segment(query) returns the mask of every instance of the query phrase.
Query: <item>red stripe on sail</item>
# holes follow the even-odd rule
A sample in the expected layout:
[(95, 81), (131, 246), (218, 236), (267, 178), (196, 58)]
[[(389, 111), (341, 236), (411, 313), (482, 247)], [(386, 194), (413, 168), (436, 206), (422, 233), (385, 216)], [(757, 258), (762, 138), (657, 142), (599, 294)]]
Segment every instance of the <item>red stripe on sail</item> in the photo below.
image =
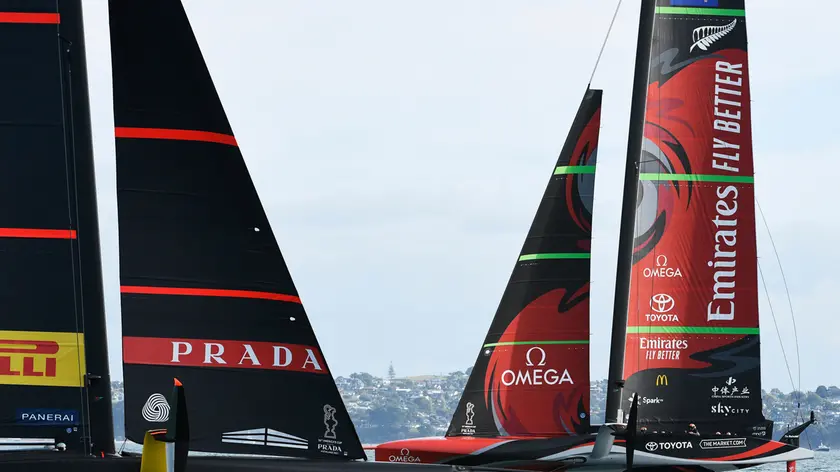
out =
[(195, 296), (222, 297), (260, 299), (280, 301), (295, 303), (301, 303), (300, 298), (296, 296), (284, 294), (268, 292), (239, 290), (195, 288), (171, 287), (133, 286), (121, 286), (120, 293), (139, 294), (168, 295)]
[(255, 369), (305, 372), (319, 374), (328, 374), (323, 357), (318, 348), (312, 346), (274, 342), (177, 338), (137, 337), (123, 337), (123, 359), (125, 364), (219, 368)]
[(60, 24), (60, 15), (57, 13), (37, 13), (15, 12), (0, 12), (0, 23), (38, 24)]
[(115, 127), (115, 137), (122, 138), (157, 139), (208, 142), (238, 146), (235, 137), (231, 135), (220, 133), (204, 131), (175, 129), (151, 128)]
[(39, 229), (17, 228), (0, 228), (0, 238), (20, 238), (43, 239), (77, 239), (77, 234), (76, 230), (62, 229)]

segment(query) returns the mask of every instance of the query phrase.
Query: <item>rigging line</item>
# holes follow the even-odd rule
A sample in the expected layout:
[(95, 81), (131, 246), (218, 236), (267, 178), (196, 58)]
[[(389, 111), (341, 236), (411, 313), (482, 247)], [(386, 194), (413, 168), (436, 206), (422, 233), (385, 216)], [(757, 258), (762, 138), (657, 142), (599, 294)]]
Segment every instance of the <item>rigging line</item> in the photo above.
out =
[(770, 299), (769, 293), (766, 282), (766, 278), (764, 276), (759, 259), (757, 266), (758, 265), (759, 276), (766, 296), (768, 300), (768, 304), (780, 344), (788, 375), (793, 389), (797, 391), (795, 383), (794, 383), (786, 353), (779, 328), (777, 322), (774, 310), (772, 306), (772, 302)]
[(756, 197), (755, 201), (771, 243), (781, 275), (791, 315), (796, 350), (797, 370), (797, 384), (796, 389), (801, 392), (801, 364), (797, 330), (792, 300), (784, 272), (776, 246), (763, 211), (757, 197)]
[(622, 0), (618, 0), (618, 2), (611, 21), (606, 34), (598, 55), (594, 66), (589, 80), (588, 85), (590, 85), (593, 79), (606, 45), (621, 5)]

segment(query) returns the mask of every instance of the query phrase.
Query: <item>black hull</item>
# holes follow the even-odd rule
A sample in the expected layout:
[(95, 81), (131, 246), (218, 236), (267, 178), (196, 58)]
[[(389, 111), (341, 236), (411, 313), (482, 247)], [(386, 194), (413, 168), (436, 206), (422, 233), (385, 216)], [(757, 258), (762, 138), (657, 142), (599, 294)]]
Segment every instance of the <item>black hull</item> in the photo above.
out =
[[(224, 457), (190, 457), (186, 467), (187, 472), (230, 472), (270, 470), (280, 472), (336, 472), (340, 471), (375, 472), (407, 471), (412, 472), (451, 470), (451, 466), (432, 464), (395, 464), (377, 462), (318, 460), (283, 459), (273, 458), (267, 459)], [(28, 452), (24, 453), (17, 452), (0, 453), (0, 471), (9, 472), (138, 472), (140, 468), (140, 456), (112, 457), (101, 458), (49, 451)], [(469, 470), (482, 470), (482, 468), (465, 468)]]

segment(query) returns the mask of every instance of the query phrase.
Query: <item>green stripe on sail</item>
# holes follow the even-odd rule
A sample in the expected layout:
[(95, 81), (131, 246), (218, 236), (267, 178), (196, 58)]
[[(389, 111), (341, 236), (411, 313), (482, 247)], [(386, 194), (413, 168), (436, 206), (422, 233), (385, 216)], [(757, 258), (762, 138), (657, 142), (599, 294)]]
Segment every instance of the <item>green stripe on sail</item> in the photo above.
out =
[(754, 183), (754, 176), (739, 176), (717, 175), (693, 174), (680, 174), (658, 173), (639, 173), (639, 179), (645, 181), (684, 181), (707, 182), (736, 183)]
[(632, 334), (708, 334), (731, 335), (759, 335), (759, 328), (733, 327), (734, 328), (718, 327), (696, 327), (674, 326), (627, 326), (627, 333)]
[(501, 342), (484, 344), (483, 348), (502, 346), (531, 345), (580, 345), (589, 344), (589, 340), (559, 340), (555, 341), (521, 341)]
[(518, 260), (521, 262), (524, 261), (540, 260), (553, 259), (591, 259), (591, 253), (543, 253), (541, 254), (531, 254), (521, 255)]
[(656, 14), (673, 15), (691, 15), (714, 16), (745, 17), (745, 10), (741, 9), (702, 8), (682, 7), (658, 6), (655, 10)]
[(571, 174), (594, 174), (596, 169), (594, 165), (586, 165), (582, 166), (559, 166), (555, 168), (554, 175)]

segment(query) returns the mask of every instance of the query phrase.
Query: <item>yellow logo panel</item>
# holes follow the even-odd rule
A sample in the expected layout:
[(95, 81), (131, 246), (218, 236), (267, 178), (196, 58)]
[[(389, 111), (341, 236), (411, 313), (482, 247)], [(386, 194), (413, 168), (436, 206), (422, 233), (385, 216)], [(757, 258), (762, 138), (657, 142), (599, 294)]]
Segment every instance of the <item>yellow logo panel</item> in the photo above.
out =
[(0, 331), (0, 384), (15, 385), (80, 387), (84, 385), (85, 360), (83, 333), (50, 332)]

